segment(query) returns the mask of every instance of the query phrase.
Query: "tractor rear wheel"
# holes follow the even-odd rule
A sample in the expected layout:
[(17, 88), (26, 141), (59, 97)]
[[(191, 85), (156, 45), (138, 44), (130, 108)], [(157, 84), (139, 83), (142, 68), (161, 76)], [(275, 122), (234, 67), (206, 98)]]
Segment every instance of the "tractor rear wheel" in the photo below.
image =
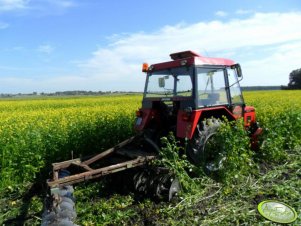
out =
[(223, 164), (225, 159), (226, 159), (224, 155), (225, 153), (223, 142), (219, 139), (217, 139), (218, 128), (219, 128), (222, 122), (217, 119), (208, 119), (199, 123), (192, 138), (188, 143), (186, 151), (188, 157), (192, 163), (198, 166), (202, 166), (205, 173), (209, 176), (214, 177), (218, 177), (219, 173), (223, 168)]

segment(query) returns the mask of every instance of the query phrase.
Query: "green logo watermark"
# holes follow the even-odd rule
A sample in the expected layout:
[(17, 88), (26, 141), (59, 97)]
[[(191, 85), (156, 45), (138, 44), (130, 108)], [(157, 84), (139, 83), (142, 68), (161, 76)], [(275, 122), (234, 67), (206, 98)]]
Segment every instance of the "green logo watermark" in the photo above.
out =
[(290, 223), (294, 222), (297, 218), (297, 214), (295, 210), (293, 208), (286, 204), (281, 202), (271, 200), (267, 200), (260, 203), (259, 202), (258, 209), (259, 213), (265, 218), (274, 222), (281, 223)]

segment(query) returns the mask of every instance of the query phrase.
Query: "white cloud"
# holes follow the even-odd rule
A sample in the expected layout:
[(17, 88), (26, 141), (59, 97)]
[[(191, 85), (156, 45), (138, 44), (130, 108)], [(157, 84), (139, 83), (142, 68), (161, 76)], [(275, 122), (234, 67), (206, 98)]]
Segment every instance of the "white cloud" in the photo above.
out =
[[(301, 39), (301, 30), (296, 28), (295, 24), (301, 24), (301, 13), (270, 13), (268, 14), (258, 13), (249, 18), (240, 20), (234, 19), (227, 22), (217, 21), (202, 22), (189, 25), (185, 25), (167, 26), (156, 32), (148, 34), (144, 33), (137, 33), (116, 39), (109, 47), (105, 48), (111, 54), (122, 54), (118, 57), (129, 58), (142, 58), (146, 57), (149, 59), (162, 57), (171, 51), (176, 51), (186, 49), (194, 49), (198, 51), (205, 49), (210, 52), (227, 50), (249, 46), (263, 46)], [(294, 21), (294, 23), (289, 22)]]
[(0, 11), (7, 11), (18, 10), (27, 8), (28, 4), (29, 4), (30, 0), (0, 0)]
[(272, 53), (265, 57), (259, 58), (254, 57), (254, 59), (246, 61), (243, 65), (245, 78), (242, 84), (245, 85), (281, 85), (287, 85), (288, 81), (288, 77), (290, 72), (295, 69), (301, 68), (300, 59), (301, 44), (301, 40), (286, 44), (282, 44), (272, 47), (269, 51)]
[[(100, 48), (93, 53), (92, 57), (79, 65), (85, 74), (94, 75), (93, 79), (98, 79), (109, 84), (114, 87), (113, 81), (117, 82), (135, 80), (141, 73), (140, 68), (141, 63), (147, 61), (150, 63), (154, 63), (162, 61), (169, 61), (169, 53), (191, 49), (204, 55), (207, 51), (211, 57), (230, 57), (242, 64), (245, 76), (244, 85), (274, 85), (287, 84), (289, 72), (294, 69), (300, 67), (301, 51), (301, 30), (296, 28), (296, 24), (301, 24), (301, 12), (291, 12), (289, 13), (256, 13), (249, 17), (244, 19), (234, 19), (227, 21), (214, 20), (207, 22), (203, 22), (187, 25), (166, 26), (154, 33), (136, 33), (129, 35), (119, 36), (114, 36), (111, 43), (106, 47)], [(139, 89), (142, 90), (143, 84), (143, 79), (141, 79), (127, 85), (135, 90)], [(273, 51), (269, 50), (273, 47)]]
[(54, 51), (54, 47), (50, 46), (52, 45), (46, 44), (44, 45), (40, 45), (37, 49), (37, 51), (42, 53), (49, 54), (53, 52)]
[(236, 10), (235, 13), (239, 15), (251, 14), (255, 12), (253, 10), (249, 10), (239, 9), (240, 10)]
[(75, 2), (71, 0), (19, 0), (0, 0), (0, 12), (10, 12), (14, 11), (31, 12), (37, 12), (42, 13), (46, 15), (48, 15), (51, 13), (55, 13), (62, 10), (76, 6)]
[(225, 17), (229, 14), (226, 12), (222, 11), (219, 11), (215, 12), (215, 15), (221, 17)]
[[(11, 76), (9, 77), (1, 77), (0, 80), (0, 85), (1, 93), (30, 93), (34, 91), (41, 92), (46, 91), (50, 92), (54, 92), (59, 90), (63, 91), (64, 90), (71, 90), (80, 89), (82, 88), (80, 84), (82, 84), (86, 82), (87, 81), (83, 78), (76, 76), (65, 76), (57, 78), (38, 79), (28, 78), (23, 78)], [(72, 85), (69, 81), (73, 81)], [(22, 89), (19, 88), (22, 87)]]

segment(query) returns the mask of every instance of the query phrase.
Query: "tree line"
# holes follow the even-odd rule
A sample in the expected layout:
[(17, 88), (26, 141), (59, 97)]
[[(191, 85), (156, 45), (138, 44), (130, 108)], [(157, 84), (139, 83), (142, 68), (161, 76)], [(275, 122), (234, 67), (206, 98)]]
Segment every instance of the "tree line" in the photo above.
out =
[(101, 95), (120, 94), (131, 94), (140, 93), (142, 92), (124, 91), (87, 91), (79, 90), (75, 90), (73, 91), (62, 91), (52, 92), (47, 93), (45, 92), (37, 93), (39, 92), (25, 93), (9, 94), (5, 93), (1, 93), (0, 96), (1, 98), (18, 97), (25, 97), (44, 96), (94, 96)]

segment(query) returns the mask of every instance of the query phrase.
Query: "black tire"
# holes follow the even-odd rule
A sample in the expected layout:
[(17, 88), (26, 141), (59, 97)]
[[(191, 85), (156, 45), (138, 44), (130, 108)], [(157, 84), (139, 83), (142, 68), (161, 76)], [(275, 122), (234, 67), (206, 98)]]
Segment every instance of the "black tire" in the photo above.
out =
[(223, 142), (217, 139), (216, 140), (216, 135), (220, 126), (222, 122), (218, 119), (209, 119), (202, 121), (198, 124), (193, 136), (191, 140), (189, 140), (186, 150), (187, 155), (189, 159), (194, 165), (198, 166), (202, 166), (205, 173), (209, 176), (213, 177), (218, 176), (219, 172), (223, 169), (223, 163), (225, 159), (224, 155), (225, 151), (223, 146)]

